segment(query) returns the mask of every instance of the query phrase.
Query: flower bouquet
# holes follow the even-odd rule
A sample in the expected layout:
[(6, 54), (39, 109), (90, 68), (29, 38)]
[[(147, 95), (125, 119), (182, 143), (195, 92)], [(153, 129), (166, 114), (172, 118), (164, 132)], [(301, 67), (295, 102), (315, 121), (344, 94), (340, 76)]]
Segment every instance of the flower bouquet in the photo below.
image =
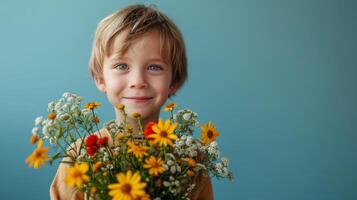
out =
[[(47, 162), (51, 164), (58, 159), (68, 164), (65, 181), (69, 187), (73, 187), (85, 193), (87, 198), (104, 199), (190, 199), (190, 195), (195, 192), (199, 177), (203, 174), (220, 178), (232, 179), (233, 175), (228, 169), (229, 162), (227, 158), (220, 157), (216, 138), (219, 134), (212, 122), (200, 126), (197, 119), (198, 115), (190, 110), (186, 109), (175, 112), (176, 104), (170, 103), (163, 109), (170, 112), (170, 118), (166, 120), (161, 119), (157, 122), (149, 122), (144, 128), (141, 123), (141, 117), (139, 113), (130, 114), (136, 120), (140, 134), (133, 134), (133, 127), (126, 120), (128, 115), (123, 104), (116, 105), (123, 116), (124, 121), (119, 124), (113, 120), (105, 123), (103, 129), (99, 129), (98, 125), (100, 120), (95, 111), (101, 104), (97, 102), (90, 102), (81, 107), (82, 97), (69, 93), (64, 93), (58, 102), (49, 102), (47, 118), (41, 117), (36, 118), (34, 127), (32, 131), (31, 144), (37, 144), (37, 148), (33, 152), (26, 160), (30, 167), (39, 168)], [(48, 155), (49, 147), (42, 146), (45, 140), (54, 147), (53, 155)], [(195, 127), (199, 127), (201, 131), (201, 138), (194, 138)]]

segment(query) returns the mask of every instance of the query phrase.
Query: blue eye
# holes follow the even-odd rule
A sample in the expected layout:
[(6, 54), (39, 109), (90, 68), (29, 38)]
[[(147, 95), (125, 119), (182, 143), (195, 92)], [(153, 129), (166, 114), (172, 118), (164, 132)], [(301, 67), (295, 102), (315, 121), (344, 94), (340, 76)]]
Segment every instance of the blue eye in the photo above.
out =
[(150, 70), (156, 71), (163, 70), (161, 69), (163, 68), (158, 65), (151, 65), (148, 67)]
[(129, 67), (125, 64), (119, 64), (117, 65), (113, 68), (120, 70), (127, 70), (128, 68)]

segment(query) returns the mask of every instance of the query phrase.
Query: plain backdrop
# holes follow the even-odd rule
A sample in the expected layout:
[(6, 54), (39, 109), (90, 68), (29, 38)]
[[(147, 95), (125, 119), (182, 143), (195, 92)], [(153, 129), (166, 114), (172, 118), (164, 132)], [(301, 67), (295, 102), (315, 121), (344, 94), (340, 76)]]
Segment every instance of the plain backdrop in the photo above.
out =
[(167, 1), (64, 0), (58, 1), (52, 0), (1, 0), (0, 5), (0, 121), (1, 127), (0, 138), (0, 189), (1, 199), (21, 199), (36, 200), (49, 199), (49, 188), (58, 164), (43, 167), (39, 170), (30, 169), (23, 160), (35, 149), (28, 143), (35, 117), (46, 114), (47, 103), (60, 98), (63, 92), (72, 92), (83, 96), (85, 101), (99, 101), (103, 103), (98, 113), (104, 121), (114, 118), (114, 112), (104, 96), (95, 87), (87, 68), (94, 32), (99, 21), (116, 10), (133, 3), (153, 3), (176, 22), (184, 35), (189, 63), (189, 80), (173, 100), (179, 104), (179, 108), (189, 108), (198, 113), (200, 122), (214, 121), (221, 135), (218, 139), (221, 154), (231, 159), (231, 168), (235, 176), (235, 181), (213, 180), (215, 199), (268, 200), (357, 200), (357, 144), (357, 79), (357, 38), (357, 1), (339, 0), (235, 0)]

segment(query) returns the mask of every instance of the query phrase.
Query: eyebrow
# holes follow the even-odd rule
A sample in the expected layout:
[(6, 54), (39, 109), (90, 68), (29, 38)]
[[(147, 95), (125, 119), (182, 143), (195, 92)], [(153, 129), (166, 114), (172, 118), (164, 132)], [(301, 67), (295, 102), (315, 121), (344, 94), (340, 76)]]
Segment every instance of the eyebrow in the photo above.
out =
[[(128, 61), (132, 60), (130, 58), (118, 55), (116, 55), (111, 59), (113, 63), (114, 62), (119, 60)], [(166, 65), (168, 65), (166, 61), (160, 58), (149, 58), (148, 61), (153, 62), (160, 62)]]

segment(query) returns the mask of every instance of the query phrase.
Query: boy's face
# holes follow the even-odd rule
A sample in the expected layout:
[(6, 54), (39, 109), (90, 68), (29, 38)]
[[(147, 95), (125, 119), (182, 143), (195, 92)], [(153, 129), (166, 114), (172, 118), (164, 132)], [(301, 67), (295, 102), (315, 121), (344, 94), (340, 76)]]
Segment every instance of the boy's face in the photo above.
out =
[(134, 112), (140, 113), (143, 119), (156, 120), (159, 115), (160, 109), (165, 102), (169, 95), (176, 91), (176, 87), (169, 87), (172, 79), (172, 66), (166, 63), (165, 62), (160, 53), (160, 42), (159, 33), (156, 31), (151, 31), (135, 41), (124, 55), (120, 56), (115, 53), (117, 49), (121, 46), (123, 38), (119, 35), (115, 40), (113, 47), (113, 54), (109, 57), (104, 57), (103, 72), (103, 79), (95, 79), (97, 87), (101, 92), (105, 92), (110, 103), (115, 107), (119, 102), (126, 106), (126, 112), (130, 115)]

